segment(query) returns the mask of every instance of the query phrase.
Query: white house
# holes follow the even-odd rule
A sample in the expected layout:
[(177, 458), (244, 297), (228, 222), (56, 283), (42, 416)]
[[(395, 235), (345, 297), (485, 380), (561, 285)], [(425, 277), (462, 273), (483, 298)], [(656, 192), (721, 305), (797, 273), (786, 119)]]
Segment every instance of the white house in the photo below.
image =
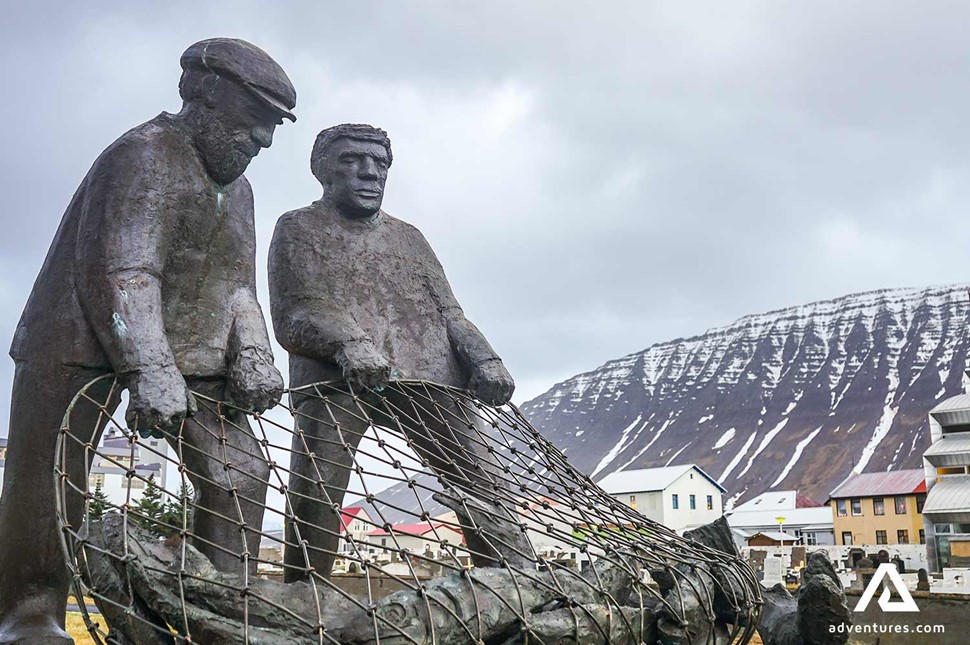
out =
[(340, 552), (349, 556), (360, 554), (360, 551), (366, 548), (367, 534), (375, 529), (375, 525), (363, 507), (355, 506), (342, 508), (340, 512), (340, 525), (339, 529), (341, 537), (340, 546)]
[(928, 560), (931, 571), (940, 572), (947, 568), (966, 567), (970, 562), (970, 394), (962, 394), (943, 401), (930, 411), (929, 420), (931, 445), (923, 454), (924, 472), (927, 494), (922, 510)]
[(695, 464), (656, 468), (618, 471), (610, 474), (596, 483), (604, 490), (615, 498), (647, 517), (679, 532), (709, 523), (723, 515), (723, 494), (727, 491), (709, 475)]
[(794, 490), (765, 492), (738, 506), (726, 514), (736, 543), (739, 547), (747, 545), (747, 540), (759, 533), (777, 533), (781, 531), (792, 536), (800, 543), (811, 546), (835, 544), (834, 535), (834, 525), (831, 508), (827, 505), (822, 505)]
[(557, 500), (542, 497), (541, 501), (529, 500), (522, 500), (516, 507), (520, 522), (524, 523), (528, 528), (528, 536), (531, 544), (536, 552), (550, 559), (555, 559), (563, 557), (577, 559), (574, 554), (579, 552), (578, 545), (571, 519), (573, 512), (561, 505)]
[[(89, 471), (89, 490), (93, 492), (99, 483), (111, 504), (118, 506), (128, 503), (133, 503), (140, 499), (147, 486), (147, 480), (152, 479), (157, 487), (166, 489), (166, 469), (169, 447), (165, 440), (152, 437), (131, 442), (128, 437), (114, 428), (109, 428), (105, 433)], [(128, 470), (134, 470), (134, 477), (128, 477)], [(177, 488), (169, 491), (174, 494), (178, 493)]]

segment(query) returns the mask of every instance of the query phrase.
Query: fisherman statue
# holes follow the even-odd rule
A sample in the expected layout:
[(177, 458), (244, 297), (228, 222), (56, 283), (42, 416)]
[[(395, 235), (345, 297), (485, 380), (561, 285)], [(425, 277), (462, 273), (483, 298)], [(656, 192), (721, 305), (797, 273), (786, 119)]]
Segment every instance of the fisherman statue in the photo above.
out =
[[(485, 404), (502, 405), (509, 401), (515, 385), (499, 356), (464, 314), (431, 247), (417, 228), (380, 210), (392, 158), (391, 145), (385, 131), (368, 125), (344, 124), (322, 130), (314, 143), (309, 167), (324, 189), (322, 197), (308, 206), (285, 214), (277, 222), (269, 257), (270, 303), (276, 338), (289, 353), (290, 403), (299, 413), (298, 433), (294, 435), (289, 489), (293, 516), (287, 525), (287, 543), (308, 542), (307, 559), (300, 548), (285, 549), (286, 581), (307, 580), (310, 567), (321, 577), (329, 577), (340, 537), (340, 508), (352, 473), (354, 452), (369, 422), (356, 412), (355, 393), (364, 395), (365, 404), (387, 427), (401, 428), (419, 458), (444, 482), (448, 494), (438, 499), (454, 509), (463, 527), (471, 523), (463, 496), (478, 498), (503, 486), (495, 465), (476, 438), (480, 429), (463, 431), (446, 417), (462, 415), (448, 397), (436, 395), (435, 410), (413, 408), (394, 381), (421, 380), (466, 389)], [(493, 566), (503, 560), (530, 566), (535, 555), (509, 511), (499, 506), (484, 513), (490, 526), (482, 532), (464, 530), (476, 566)], [(321, 382), (346, 382), (345, 392), (328, 396), (338, 418), (331, 422), (320, 397), (300, 397), (299, 388)]]
[[(126, 423), (140, 433), (182, 442), (183, 458), (196, 492), (195, 545), (219, 570), (240, 573), (239, 551), (257, 552), (268, 468), (243, 412), (227, 408), (213, 409), (194, 399), (191, 390), (216, 401), (228, 401), (242, 410), (259, 412), (278, 404), (284, 383), (273, 362), (266, 325), (256, 298), (253, 194), (243, 172), (261, 149), (271, 146), (275, 127), (285, 118), (294, 120), (295, 90), (281, 67), (264, 51), (242, 40), (218, 38), (195, 43), (181, 55), (181, 112), (161, 114), (125, 133), (97, 158), (67, 208), (17, 328), (10, 353), (16, 363), (4, 484), (0, 505), (0, 643), (51, 645), (73, 642), (63, 629), (69, 577), (58, 535), (52, 477), (56, 438), (67, 407), (81, 388), (97, 376), (115, 373), (129, 393)], [(104, 379), (71, 412), (76, 424), (101, 430), (119, 400), (111, 379)], [(73, 451), (66, 469), (74, 481), (86, 481), (87, 451)], [(84, 508), (83, 495), (71, 490), (66, 501), (71, 525), (77, 530)], [(222, 437), (204, 430), (218, 412), (234, 421)], [(109, 397), (107, 413), (91, 402)], [(241, 538), (239, 523), (254, 528)]]

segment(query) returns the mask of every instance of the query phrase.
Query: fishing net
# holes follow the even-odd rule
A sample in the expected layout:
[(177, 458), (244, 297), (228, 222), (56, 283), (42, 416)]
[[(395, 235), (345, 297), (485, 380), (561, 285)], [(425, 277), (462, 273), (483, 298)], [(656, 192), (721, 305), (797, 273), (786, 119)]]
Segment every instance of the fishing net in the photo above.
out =
[[(398, 381), (381, 390), (355, 390), (346, 384), (320, 384), (288, 391), (283, 404), (263, 415), (249, 414), (222, 400), (222, 384), (190, 383), (200, 411), (172, 435), (141, 437), (116, 418), (122, 387), (110, 376), (84, 387), (67, 411), (58, 441), (55, 478), (64, 549), (84, 623), (96, 643), (300, 644), (305, 643), (746, 643), (755, 631), (762, 602), (758, 581), (738, 556), (723, 523), (680, 536), (611, 497), (580, 472), (511, 405), (489, 407), (462, 391), (425, 382)], [(122, 485), (108, 491), (111, 472)], [(81, 600), (92, 598), (98, 613)]]

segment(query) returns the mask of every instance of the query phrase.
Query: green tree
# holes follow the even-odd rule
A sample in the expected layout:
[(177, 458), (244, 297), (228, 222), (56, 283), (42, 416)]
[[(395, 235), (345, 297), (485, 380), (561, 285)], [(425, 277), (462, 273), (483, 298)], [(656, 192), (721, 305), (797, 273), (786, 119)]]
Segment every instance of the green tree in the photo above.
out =
[(88, 518), (91, 520), (100, 520), (108, 510), (112, 508), (110, 501), (104, 491), (101, 479), (99, 478), (96, 483), (95, 489), (90, 502), (88, 512)]
[[(171, 498), (165, 502), (163, 514), (161, 519), (165, 523), (174, 527), (182, 527), (183, 523), (183, 500), (188, 509), (185, 518), (185, 530), (191, 530), (193, 510), (194, 492), (190, 485), (183, 483), (179, 489), (177, 497)], [(173, 534), (178, 532), (178, 528), (161, 527), (166, 531), (166, 534)]]
[(164, 527), (158, 523), (162, 521), (165, 510), (164, 493), (154, 482), (154, 476), (150, 476), (144, 492), (133, 508), (132, 519), (137, 525), (157, 536), (164, 535)]

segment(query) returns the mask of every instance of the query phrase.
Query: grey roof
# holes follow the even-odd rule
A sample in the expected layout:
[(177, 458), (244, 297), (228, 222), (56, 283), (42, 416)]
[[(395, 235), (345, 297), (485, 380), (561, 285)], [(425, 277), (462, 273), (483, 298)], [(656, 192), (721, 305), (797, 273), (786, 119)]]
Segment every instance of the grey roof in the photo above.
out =
[(970, 424), (970, 394), (962, 394), (944, 400), (931, 410), (930, 413), (941, 425), (946, 426)]
[(932, 465), (940, 467), (970, 465), (970, 433), (962, 432), (946, 435), (940, 440), (934, 443), (924, 452), (924, 456)]
[(939, 481), (930, 488), (926, 501), (923, 508), (923, 513), (942, 513), (965, 512), (970, 511), (970, 475), (952, 475), (941, 477)]
[(925, 484), (925, 475), (922, 469), (855, 474), (830, 493), (830, 498), (866, 497), (910, 494), (914, 493)]
[(786, 510), (771, 509), (754, 511), (734, 511), (727, 514), (729, 524), (733, 527), (757, 528), (770, 526), (776, 528), (779, 524), (776, 517), (784, 517), (784, 526), (793, 527), (799, 527), (809, 525), (827, 524), (830, 529), (833, 524), (833, 512), (830, 506), (826, 506), (803, 508), (793, 508)]

